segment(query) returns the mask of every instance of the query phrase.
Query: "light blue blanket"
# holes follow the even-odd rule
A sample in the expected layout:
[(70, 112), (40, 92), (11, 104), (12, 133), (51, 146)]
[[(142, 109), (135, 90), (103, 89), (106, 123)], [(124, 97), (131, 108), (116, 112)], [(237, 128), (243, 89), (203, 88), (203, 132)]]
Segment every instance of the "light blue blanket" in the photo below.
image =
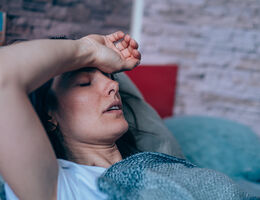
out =
[(210, 169), (200, 168), (185, 160), (159, 153), (143, 152), (129, 157), (111, 166), (98, 180), (99, 189), (108, 195), (110, 200), (156, 200), (160, 199), (165, 200), (234, 200), (249, 200), (257, 199), (241, 191), (237, 185), (229, 178), (223, 174)]

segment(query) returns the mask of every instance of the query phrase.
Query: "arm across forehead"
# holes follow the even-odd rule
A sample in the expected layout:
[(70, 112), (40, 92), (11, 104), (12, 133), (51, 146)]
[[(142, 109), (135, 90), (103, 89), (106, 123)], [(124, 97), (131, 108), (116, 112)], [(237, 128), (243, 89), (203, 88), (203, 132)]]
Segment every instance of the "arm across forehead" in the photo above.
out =
[[(85, 67), (90, 66), (95, 66), (101, 71), (110, 73), (133, 69), (140, 61), (140, 54), (135, 46), (133, 46), (128, 37), (124, 40), (128, 45), (123, 49), (119, 50), (109, 38), (111, 36), (94, 35), (96, 36), (87, 36), (79, 40), (37, 40), (19, 43), (7, 46), (0, 49), (0, 91), (0, 124), (1, 130), (0, 134), (1, 138), (0, 143), (0, 172), (5, 180), (20, 199), (36, 199), (40, 200), (51, 199), (56, 199), (57, 192), (58, 164), (52, 147), (47, 137), (46, 132), (40, 120), (34, 110), (28, 98), (28, 94), (38, 88), (51, 78), (55, 77), (54, 82), (62, 76), (54, 77), (63, 73), (71, 71), (68, 75), (73, 76), (79, 72), (86, 71)], [(88, 72), (96, 70), (96, 68), (89, 67)], [(98, 54), (101, 50), (103, 55)], [(123, 38), (125, 34), (120, 34)], [(123, 39), (119, 37), (117, 40)]]
[(83, 72), (93, 72), (97, 70), (97, 68), (93, 67), (86, 67), (76, 70), (63, 73), (61, 76), (62, 79), (69, 79), (77, 75), (78, 75)]

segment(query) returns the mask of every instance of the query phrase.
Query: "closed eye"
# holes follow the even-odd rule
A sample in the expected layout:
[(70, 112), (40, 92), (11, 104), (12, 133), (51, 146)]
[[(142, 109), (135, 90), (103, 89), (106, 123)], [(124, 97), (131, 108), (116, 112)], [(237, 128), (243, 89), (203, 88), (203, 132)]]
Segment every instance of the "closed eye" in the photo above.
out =
[(82, 83), (78, 85), (81, 87), (90, 86), (92, 84), (89, 82), (87, 83)]

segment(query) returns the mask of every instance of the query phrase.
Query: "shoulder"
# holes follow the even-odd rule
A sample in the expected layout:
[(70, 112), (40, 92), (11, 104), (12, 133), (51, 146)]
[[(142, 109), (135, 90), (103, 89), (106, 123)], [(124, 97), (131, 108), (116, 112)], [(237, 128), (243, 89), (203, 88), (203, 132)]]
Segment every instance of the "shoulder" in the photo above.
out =
[[(78, 199), (83, 199), (90, 196), (92, 200), (101, 199), (105, 199), (105, 195), (99, 191), (97, 184), (97, 180), (106, 169), (107, 168), (100, 167), (83, 165), (73, 162), (61, 159), (57, 159), (59, 168), (58, 179), (57, 200)], [(5, 192), (7, 199), (18, 200), (18, 199), (12, 190), (5, 181)]]

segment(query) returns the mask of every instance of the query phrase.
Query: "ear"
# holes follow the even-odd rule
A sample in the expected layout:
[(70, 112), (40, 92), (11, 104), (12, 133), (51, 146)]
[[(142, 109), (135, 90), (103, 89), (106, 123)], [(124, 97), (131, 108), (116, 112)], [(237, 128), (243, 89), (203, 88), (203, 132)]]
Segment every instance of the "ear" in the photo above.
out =
[(50, 116), (50, 119), (48, 119), (48, 123), (49, 121), (53, 126), (51, 128), (52, 132), (58, 125), (58, 123), (56, 119), (55, 113), (52, 111), (48, 111), (48, 115)]

